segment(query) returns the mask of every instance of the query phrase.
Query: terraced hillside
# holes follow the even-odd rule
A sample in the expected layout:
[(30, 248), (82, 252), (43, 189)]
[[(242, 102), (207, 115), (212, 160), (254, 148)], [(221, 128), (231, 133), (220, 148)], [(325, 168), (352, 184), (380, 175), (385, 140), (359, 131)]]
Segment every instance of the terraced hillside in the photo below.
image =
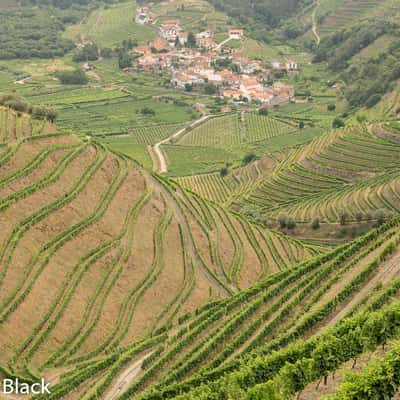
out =
[(390, 13), (390, 9), (394, 6), (394, 2), (383, 0), (321, 0), (316, 11), (317, 27), (318, 34), (322, 36), (332, 34), (348, 27), (364, 18), (370, 17), (376, 14), (380, 14), (384, 12)]
[[(400, 254), (399, 217), (355, 241), (289, 269), (284, 270), (229, 298), (212, 302), (198, 309), (196, 313), (180, 318), (178, 325), (149, 339), (115, 353), (87, 362), (64, 374), (62, 379), (54, 388), (53, 394), (44, 398), (94, 398), (142, 399), (189, 399), (264, 398), (261, 393), (277, 393), (273, 399), (290, 399), (309, 383), (328, 375), (343, 363), (400, 336), (400, 303), (385, 306), (399, 296), (400, 280), (398, 265)], [(304, 376), (296, 382), (296, 372), (291, 375), (287, 361), (294, 364)], [(280, 390), (286, 390), (285, 397), (279, 395)], [(348, 315), (354, 319), (342, 321)], [(332, 327), (326, 333), (324, 327)]]
[[(222, 299), (279, 271), (289, 271), (292, 265), (321, 253), (326, 248), (313, 246), (250, 223), (242, 217), (182, 189), (173, 182), (151, 175), (131, 160), (90, 139), (79, 139), (76, 135), (56, 132), (13, 137), (0, 150), (0, 306), (0, 373), (30, 380), (44, 373), (53, 384), (59, 380), (61, 373), (79, 366), (80, 378), (95, 378), (81, 369), (95, 371), (98, 365), (108, 365), (106, 381), (94, 379), (93, 383), (104, 385), (120, 367), (164, 340), (166, 329), (176, 330), (176, 322), (198, 313), (207, 302)], [(35, 124), (25, 115), (15, 116), (14, 126)], [(85, 384), (88, 396), (94, 392), (91, 385)]]
[(24, 114), (20, 114), (8, 107), (0, 107), (0, 123), (1, 135), (0, 142), (5, 143), (15, 141), (28, 137), (36, 135), (54, 133), (56, 130), (56, 126), (45, 119), (41, 120), (34, 119)]
[(293, 150), (281, 161), (276, 164), (271, 174), (265, 174), (264, 178), (259, 180), (257, 186), (239, 200), (235, 200), (236, 205), (257, 209), (269, 216), (277, 218), (280, 213), (286, 213), (299, 222), (308, 222), (317, 217), (326, 222), (338, 222), (344, 209), (349, 220), (369, 219), (377, 210), (384, 210), (388, 213), (396, 213), (400, 210), (399, 167), (400, 130), (397, 122), (370, 126), (355, 126), (328, 133), (302, 147)]

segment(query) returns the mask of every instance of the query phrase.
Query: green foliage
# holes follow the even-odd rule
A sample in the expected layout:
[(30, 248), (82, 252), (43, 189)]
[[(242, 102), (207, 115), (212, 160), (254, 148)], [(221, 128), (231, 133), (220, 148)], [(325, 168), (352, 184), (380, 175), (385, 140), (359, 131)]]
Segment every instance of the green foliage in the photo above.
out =
[(245, 155), (242, 160), (242, 164), (245, 165), (249, 164), (250, 163), (256, 159), (256, 154), (252, 152), (246, 154)]
[(94, 61), (98, 59), (98, 56), (99, 52), (98, 47), (94, 44), (87, 44), (79, 50), (74, 54), (73, 59), (75, 62), (90, 61)]
[(205, 94), (209, 95), (213, 95), (217, 93), (217, 88), (214, 84), (210, 83), (208, 83), (204, 86), (204, 90)]
[(87, 84), (89, 80), (84, 71), (80, 69), (76, 69), (72, 71), (60, 71), (55, 74), (62, 84), (71, 85), (83, 85)]
[(223, 167), (222, 169), (221, 167), (220, 173), (221, 177), (224, 177), (228, 175), (229, 171), (227, 167)]
[[(323, 38), (320, 45), (317, 49), (314, 61), (327, 61), (330, 69), (335, 72), (341, 72), (340, 76), (348, 85), (344, 95), (352, 107), (366, 106), (370, 108), (379, 102), (382, 96), (392, 88), (392, 84), (400, 78), (400, 48), (399, 41), (400, 31), (398, 26), (390, 22), (380, 20), (372, 21), (358, 24), (351, 28)], [(397, 38), (389, 47), (387, 51), (383, 52), (378, 56), (352, 63), (352, 57), (384, 35), (391, 35)]]
[(12, 59), (19, 58), (23, 59), (36, 58), (48, 58), (61, 57), (67, 52), (73, 49), (74, 45), (71, 41), (62, 38), (62, 32), (64, 28), (63, 18), (71, 14), (71, 12), (52, 12), (50, 8), (37, 8), (23, 7), (0, 10), (0, 59)]
[(333, 120), (332, 124), (332, 128), (337, 129), (337, 128), (341, 128), (345, 126), (345, 123), (342, 119), (338, 117), (337, 117)]
[(140, 112), (142, 113), (140, 114), (153, 116), (155, 115), (155, 111), (152, 108), (148, 107), (143, 107)]
[(313, 219), (311, 226), (313, 230), (318, 230), (320, 227), (320, 221), (318, 217), (317, 217)]

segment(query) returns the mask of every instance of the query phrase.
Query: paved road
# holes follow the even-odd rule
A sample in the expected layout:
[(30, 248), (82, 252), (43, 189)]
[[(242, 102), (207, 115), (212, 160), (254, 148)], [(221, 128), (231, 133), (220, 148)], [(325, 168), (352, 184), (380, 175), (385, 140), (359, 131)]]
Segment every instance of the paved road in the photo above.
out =
[(192, 123), (187, 127), (183, 128), (176, 132), (171, 136), (161, 141), (154, 145), (154, 152), (158, 160), (158, 165), (159, 173), (164, 173), (168, 172), (167, 162), (163, 153), (161, 149), (161, 145), (169, 143), (173, 138), (176, 138), (183, 134), (189, 128), (193, 128), (198, 125), (204, 122), (212, 116), (210, 115), (205, 115), (200, 118)]

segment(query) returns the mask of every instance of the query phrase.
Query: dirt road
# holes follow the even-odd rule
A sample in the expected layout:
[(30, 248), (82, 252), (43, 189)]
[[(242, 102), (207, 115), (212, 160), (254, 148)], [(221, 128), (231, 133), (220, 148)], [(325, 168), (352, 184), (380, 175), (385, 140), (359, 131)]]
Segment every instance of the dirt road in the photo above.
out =
[(316, 14), (318, 9), (320, 5), (320, 0), (316, 0), (316, 5), (313, 11), (312, 16), (312, 31), (316, 39), (317, 45), (319, 45), (321, 40), (319, 35), (317, 31), (317, 21)]
[(144, 355), (139, 359), (135, 361), (126, 368), (117, 378), (106, 393), (104, 399), (107, 400), (113, 400), (117, 398), (120, 394), (127, 390), (141, 370), (142, 362), (143, 364), (144, 359), (148, 357), (152, 352), (151, 352)]
[(186, 129), (191, 129), (209, 119), (212, 115), (205, 115), (200, 118), (192, 123), (188, 126), (179, 130), (169, 137), (161, 141), (154, 145), (153, 149), (156, 156), (158, 160), (158, 173), (164, 173), (168, 172), (167, 162), (163, 153), (161, 149), (161, 145), (169, 143), (173, 139), (178, 137), (185, 133)]

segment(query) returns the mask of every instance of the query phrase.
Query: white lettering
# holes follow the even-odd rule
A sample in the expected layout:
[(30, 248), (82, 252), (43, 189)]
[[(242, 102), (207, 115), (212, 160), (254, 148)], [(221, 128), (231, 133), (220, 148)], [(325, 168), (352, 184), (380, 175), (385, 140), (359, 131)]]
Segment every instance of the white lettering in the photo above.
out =
[(50, 383), (46, 383), (43, 377), (40, 382), (37, 382), (30, 385), (24, 382), (20, 383), (18, 378), (12, 379), (7, 378), (3, 380), (3, 393), (6, 394), (50, 394), (51, 392), (49, 388)]
[(3, 393), (6, 394), (12, 394), (14, 390), (13, 384), (13, 380), (11, 379), (4, 379), (3, 382)]

